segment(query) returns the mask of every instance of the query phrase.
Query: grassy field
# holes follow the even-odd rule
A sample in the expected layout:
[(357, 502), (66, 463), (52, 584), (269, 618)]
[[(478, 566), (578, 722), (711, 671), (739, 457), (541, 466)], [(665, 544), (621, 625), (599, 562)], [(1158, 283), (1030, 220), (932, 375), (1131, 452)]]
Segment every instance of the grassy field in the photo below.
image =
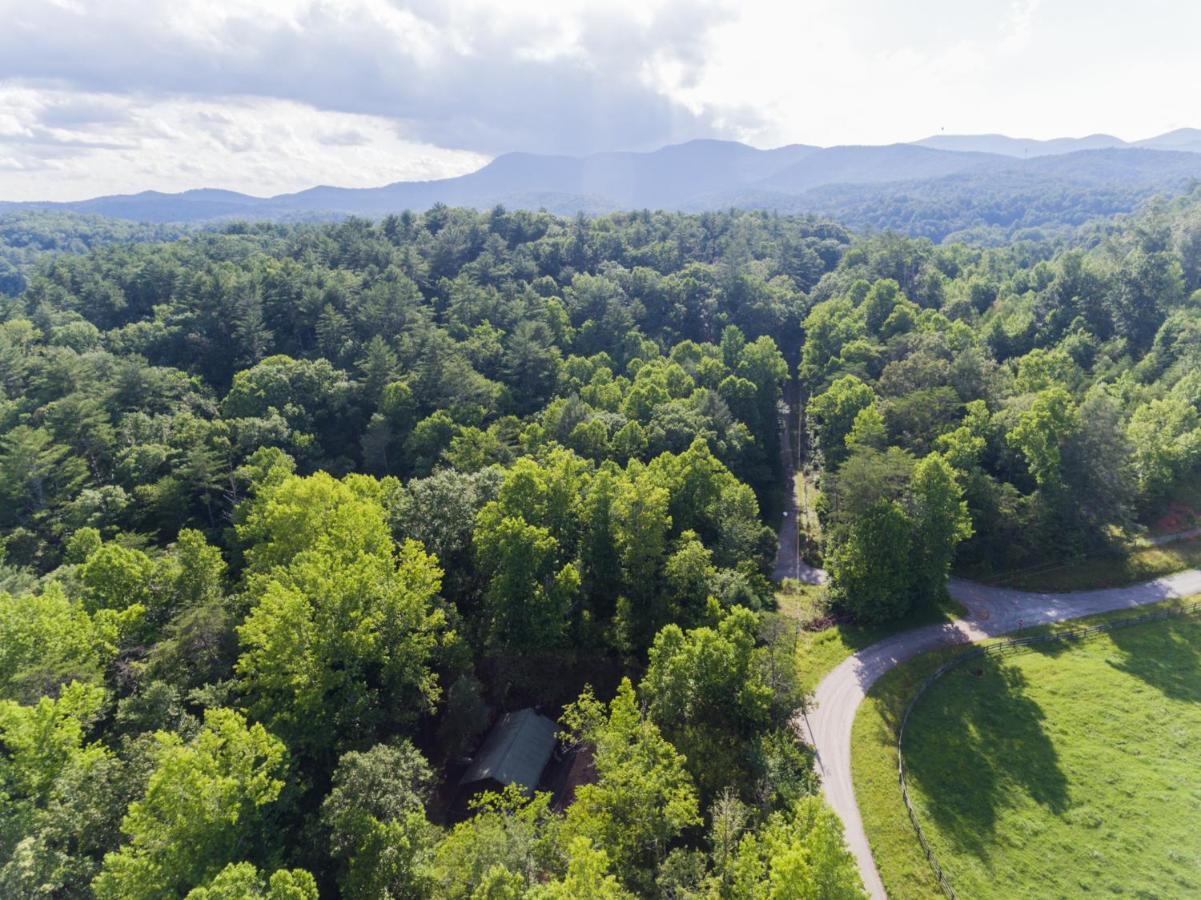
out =
[[(1135, 545), (1122, 553), (1083, 557), (1043, 567), (1008, 573), (975, 573), (983, 582), (1028, 590), (1058, 592), (1122, 586), (1141, 582), (1186, 569), (1201, 567), (1201, 538), (1192, 538), (1159, 546)], [(970, 578), (974, 573), (963, 573)]]
[[(1099, 891), (1143, 897), (1201, 896), (1201, 775), (1196, 748), (1201, 745), (1201, 623), (1193, 619), (1174, 619), (1119, 630), (1074, 645), (1056, 644), (1005, 659), (970, 663), (938, 682), (915, 709), (906, 738), (910, 791), (929, 839), (958, 893), (964, 897), (1064, 897)], [(896, 771), (895, 730), (905, 705), (924, 676), (958, 649), (923, 656), (890, 672), (875, 685), (856, 717), (853, 737), (854, 787), (885, 886), (893, 898), (941, 897), (900, 800)]]

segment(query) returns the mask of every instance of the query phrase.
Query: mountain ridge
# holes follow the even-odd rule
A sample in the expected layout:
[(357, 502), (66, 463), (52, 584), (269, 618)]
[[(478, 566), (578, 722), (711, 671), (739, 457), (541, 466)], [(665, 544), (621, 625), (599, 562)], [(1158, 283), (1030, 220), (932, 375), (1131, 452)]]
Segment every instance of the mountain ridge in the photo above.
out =
[(961, 152), (987, 152), (1019, 158), (1028, 158), (1050, 155), (1067, 154), (1081, 150), (1123, 148), (1132, 145), (1112, 135), (1098, 133), (1078, 138), (1059, 138), (1044, 140), (1014, 138), (1000, 134), (968, 135), (935, 135), (913, 142), (915, 145)]
[[(1201, 178), (1201, 129), (1182, 129), (1132, 144), (1107, 135), (1030, 142), (1001, 135), (939, 136), (908, 143), (824, 147), (796, 144), (762, 150), (738, 142), (700, 139), (645, 152), (617, 151), (577, 157), (516, 152), (500, 155), (472, 173), (441, 179), (396, 182), (379, 187), (351, 188), (324, 185), (264, 198), (212, 187), (176, 193), (148, 191), (65, 202), (0, 202), (0, 211), (20, 209), (64, 210), (149, 222), (207, 222), (237, 219), (282, 220), (351, 215), (376, 216), (408, 209), (423, 210), (439, 203), (480, 208), (504, 205), (516, 208), (545, 208), (564, 214), (622, 209), (702, 210), (744, 205), (783, 209), (803, 208), (805, 194), (838, 186), (884, 191), (884, 185), (938, 184), (943, 179), (1023, 170), (1038, 178), (1120, 185), (1142, 189), (1158, 188), (1183, 178)], [(988, 145), (1006, 152), (975, 149)]]

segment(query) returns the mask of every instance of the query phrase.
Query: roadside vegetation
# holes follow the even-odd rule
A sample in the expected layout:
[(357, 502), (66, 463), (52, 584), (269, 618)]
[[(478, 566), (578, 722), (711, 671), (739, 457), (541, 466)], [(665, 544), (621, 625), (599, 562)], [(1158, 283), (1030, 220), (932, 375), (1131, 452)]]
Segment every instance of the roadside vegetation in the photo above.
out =
[(1130, 546), (1009, 573), (965, 572), (966, 577), (976, 577), (984, 583), (1025, 590), (1047, 592), (1066, 592), (1126, 586), (1153, 579), (1188, 569), (1201, 567), (1201, 535), (1157, 545), (1143, 541)]
[(862, 625), (849, 620), (839, 620), (830, 605), (827, 589), (821, 585), (806, 585), (787, 580), (776, 595), (779, 614), (792, 620), (796, 631), (796, 658), (799, 687), (810, 694), (827, 674), (854, 653), (896, 633), (924, 625), (954, 619), (966, 611), (949, 598), (937, 606), (921, 607), (904, 618), (877, 625)]
[(808, 395), (806, 414), (820, 479), (824, 558), (833, 606), (861, 623), (900, 620), (917, 608), (937, 604), (949, 568), (986, 577), (1028, 573), (1023, 583), (1049, 590), (1128, 582), (1190, 564), (1190, 548), (1124, 550), (1147, 528), (1162, 534), (1196, 514), (1171, 505), (1189, 495), (1201, 458), (1201, 191), (1184, 199), (1151, 207), (1077, 247), (1014, 244), (994, 250), (917, 244), (886, 236), (853, 248), (814, 291), (815, 302), (805, 319), (799, 373)]

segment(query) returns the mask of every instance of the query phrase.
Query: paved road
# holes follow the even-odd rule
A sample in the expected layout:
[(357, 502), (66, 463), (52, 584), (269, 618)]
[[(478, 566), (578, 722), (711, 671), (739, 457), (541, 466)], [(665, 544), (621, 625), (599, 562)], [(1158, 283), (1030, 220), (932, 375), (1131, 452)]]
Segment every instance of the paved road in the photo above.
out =
[(853, 655), (828, 674), (819, 684), (809, 711), (800, 717), (800, 724), (817, 754), (818, 770), (828, 802), (844, 822), (848, 844), (856, 856), (865, 886), (875, 899), (886, 896), (869, 847), (856, 801), (851, 773), (851, 734), (855, 713), (867, 690), (880, 676), (904, 660), (936, 647), (985, 639), (1027, 627), (1044, 624), (1201, 593), (1201, 571), (1190, 570), (1142, 584), (1121, 588), (1062, 594), (1034, 593), (952, 579), (949, 591), (968, 611), (968, 616), (948, 623), (931, 625), (896, 634)]

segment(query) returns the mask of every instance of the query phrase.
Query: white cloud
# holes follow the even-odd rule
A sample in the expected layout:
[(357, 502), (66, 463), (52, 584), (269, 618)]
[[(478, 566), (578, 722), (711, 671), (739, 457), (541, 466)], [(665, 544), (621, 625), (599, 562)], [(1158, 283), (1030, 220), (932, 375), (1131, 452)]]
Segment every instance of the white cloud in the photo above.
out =
[(293, 100), (322, 110), (368, 114), (402, 120), (415, 140), (491, 153), (514, 149), (578, 152), (605, 146), (651, 145), (704, 132), (707, 126), (640, 77), (644, 61), (657, 53), (696, 68), (704, 62), (701, 49), (708, 26), (732, 13), (712, 0), (646, 0), (616, 4), (483, 3), (478, 0), (293, 0), (265, 5), (241, 0), (183, 0), (148, 4), (145, 0), (92, 0), (86, 13), (20, 0), (0, 0), (0, 80), (102, 93), (150, 93), (208, 97), (241, 95)]
[[(78, 199), (99, 194), (148, 190), (176, 191), (201, 186), (226, 188), (264, 196), (298, 190), (322, 183), (366, 187), (401, 180), (447, 177), (476, 169), (488, 158), (468, 151), (448, 150), (401, 138), (391, 120), (358, 114), (322, 112), (295, 102), (254, 98), (131, 98), (40, 90), (0, 89), (0, 185), (3, 199)], [(78, 112), (91, 108), (105, 111), (92, 120)], [(60, 126), (45, 126), (57, 116), (65, 120)]]
[(222, 0), (0, 0), (0, 198), (85, 196), (107, 191), (222, 186), (263, 194), (323, 183), (361, 185), (458, 173), (503, 150), (567, 152), (650, 147), (695, 137), (730, 136), (764, 146), (786, 143), (884, 143), (946, 132), (1000, 131), (1030, 138), (1109, 131), (1132, 139), (1197, 122), (1201, 64), (1193, 36), (1201, 32), (1201, 4), (1172, 0), (1142, 0), (1135, 10), (1122, 0), (705, 0)]
[(1043, 0), (1012, 0), (1008, 30), (1001, 42), (1001, 47), (1008, 52), (1018, 52), (1030, 46), (1032, 39), (1035, 17)]
[[(935, 132), (1005, 132), (1016, 136), (1045, 138), (1106, 130), (1131, 139), (1187, 124), (1201, 125), (1196, 99), (1201, 88), (1201, 61), (1193, 36), (1201, 31), (1201, 5), (1173, 0), (1144, 0), (1136, 11), (1120, 0), (970, 0), (923, 0), (903, 4), (888, 0), (802, 0), (786, 4), (758, 0), (740, 5), (738, 17), (715, 26), (709, 36), (708, 62), (693, 86), (666, 88), (702, 117), (726, 123), (731, 132), (753, 143), (880, 143), (916, 139)], [(757, 114), (740, 123), (727, 114), (737, 102), (752, 103)]]

